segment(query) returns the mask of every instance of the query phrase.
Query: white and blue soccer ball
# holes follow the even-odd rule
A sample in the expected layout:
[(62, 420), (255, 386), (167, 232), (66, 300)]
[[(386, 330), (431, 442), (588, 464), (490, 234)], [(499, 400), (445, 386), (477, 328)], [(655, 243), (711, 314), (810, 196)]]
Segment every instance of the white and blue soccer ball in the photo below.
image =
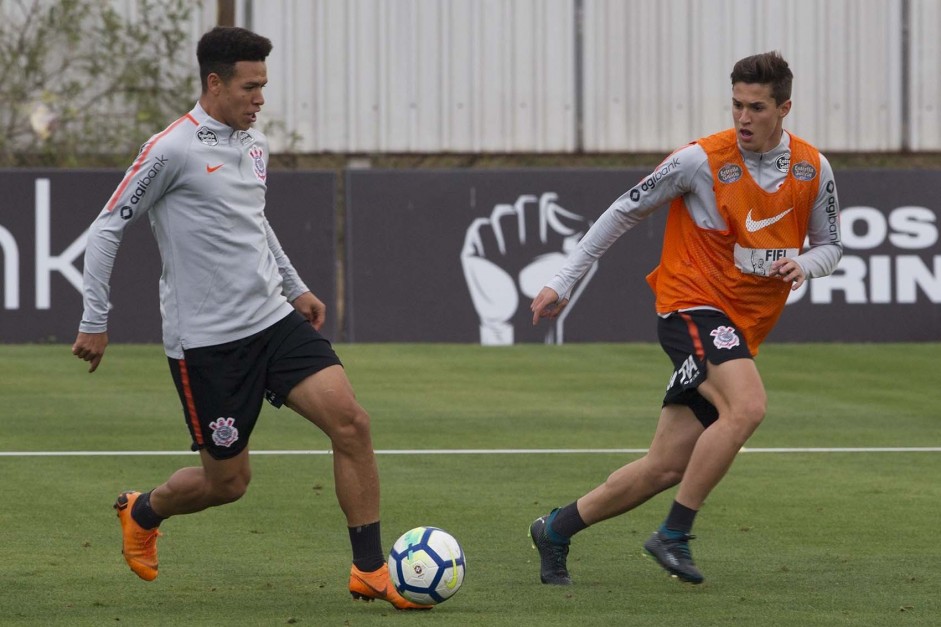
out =
[(397, 591), (404, 597), (416, 603), (431, 605), (441, 603), (453, 596), (460, 588), (463, 582), (465, 573), (465, 555), (457, 540), (449, 533), (439, 528), (423, 526), (411, 530), (402, 535), (394, 544), (389, 556), (388, 563), (391, 579)]

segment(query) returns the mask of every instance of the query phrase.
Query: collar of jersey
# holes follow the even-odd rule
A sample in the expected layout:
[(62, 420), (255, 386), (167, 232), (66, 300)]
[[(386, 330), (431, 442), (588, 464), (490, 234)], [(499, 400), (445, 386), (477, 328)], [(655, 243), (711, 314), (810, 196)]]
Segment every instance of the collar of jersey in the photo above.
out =
[(740, 144), (738, 146), (744, 161), (748, 164), (757, 166), (762, 162), (772, 162), (780, 156), (789, 154), (790, 150), (790, 135), (785, 131), (783, 131), (781, 140), (777, 146), (764, 153), (750, 151), (742, 149)]
[(231, 127), (213, 118), (203, 108), (198, 101), (190, 113), (197, 121), (202, 126), (204, 126), (217, 133), (220, 137), (231, 138), (235, 136), (237, 131)]

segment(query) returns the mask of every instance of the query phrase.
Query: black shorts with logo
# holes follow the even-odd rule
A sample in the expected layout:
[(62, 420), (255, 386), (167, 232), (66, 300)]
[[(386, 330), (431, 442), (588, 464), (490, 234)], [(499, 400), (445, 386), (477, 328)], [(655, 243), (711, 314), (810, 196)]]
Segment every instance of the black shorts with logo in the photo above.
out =
[(725, 314), (714, 310), (694, 310), (683, 312), (676, 312), (658, 320), (658, 337), (662, 347), (672, 361), (675, 369), (668, 384), (663, 404), (677, 404), (689, 406), (705, 428), (718, 419), (718, 410), (698, 392), (697, 388), (706, 378), (706, 361), (715, 365), (734, 359), (753, 358), (742, 334)]
[(315, 330), (301, 314), (293, 312), (269, 328), (242, 339), (223, 344), (186, 350), (182, 360), (169, 358), (170, 369), (183, 406), (184, 416), (193, 441), (192, 450), (206, 449), (214, 459), (227, 459), (239, 454), (246, 446), (261, 409), (263, 398), (276, 407), (281, 406), (292, 389), (306, 377), (332, 365), (342, 365), (328, 340)]

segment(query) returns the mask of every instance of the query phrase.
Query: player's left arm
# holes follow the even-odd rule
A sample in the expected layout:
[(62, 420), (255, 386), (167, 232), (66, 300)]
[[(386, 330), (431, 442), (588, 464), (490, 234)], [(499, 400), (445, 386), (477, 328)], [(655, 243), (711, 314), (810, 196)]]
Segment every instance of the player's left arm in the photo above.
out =
[(268, 246), (274, 258), (283, 281), (282, 288), (282, 292), (289, 301), (293, 301), (302, 294), (311, 291), (301, 279), (284, 250), (272, 228), (265, 217), (264, 225)]
[(320, 299), (315, 296), (301, 279), (283, 249), (269, 222), (265, 219), (264, 223), (268, 245), (275, 260), (282, 278), (282, 292), (295, 309), (305, 317), (315, 329), (319, 330), (325, 321), (326, 313), (326, 306)]
[(798, 289), (807, 279), (827, 276), (835, 270), (842, 256), (843, 248), (841, 239), (839, 215), (840, 211), (836, 185), (832, 167), (822, 154), (820, 163), (821, 169), (819, 190), (809, 217), (808, 228), (808, 250), (792, 258), (783, 258), (772, 263), (770, 274), (792, 283), (792, 289)]

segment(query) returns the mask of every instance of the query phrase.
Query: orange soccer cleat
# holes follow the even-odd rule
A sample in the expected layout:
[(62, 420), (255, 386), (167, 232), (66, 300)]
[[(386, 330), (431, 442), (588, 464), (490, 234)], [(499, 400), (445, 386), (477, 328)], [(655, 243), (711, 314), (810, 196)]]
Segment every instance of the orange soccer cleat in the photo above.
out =
[(372, 601), (378, 599), (388, 601), (398, 610), (426, 610), (431, 609), (433, 605), (423, 605), (414, 603), (406, 599), (398, 593), (391, 582), (387, 565), (383, 564), (381, 568), (372, 572), (364, 572), (358, 569), (355, 565), (351, 567), (349, 590), (354, 600)]
[(114, 505), (121, 524), (123, 537), (122, 552), (126, 561), (134, 573), (146, 581), (153, 581), (158, 575), (158, 564), (156, 546), (156, 541), (160, 534), (157, 528), (148, 530), (141, 527), (131, 516), (131, 511), (140, 493), (135, 491), (128, 491), (119, 495)]

